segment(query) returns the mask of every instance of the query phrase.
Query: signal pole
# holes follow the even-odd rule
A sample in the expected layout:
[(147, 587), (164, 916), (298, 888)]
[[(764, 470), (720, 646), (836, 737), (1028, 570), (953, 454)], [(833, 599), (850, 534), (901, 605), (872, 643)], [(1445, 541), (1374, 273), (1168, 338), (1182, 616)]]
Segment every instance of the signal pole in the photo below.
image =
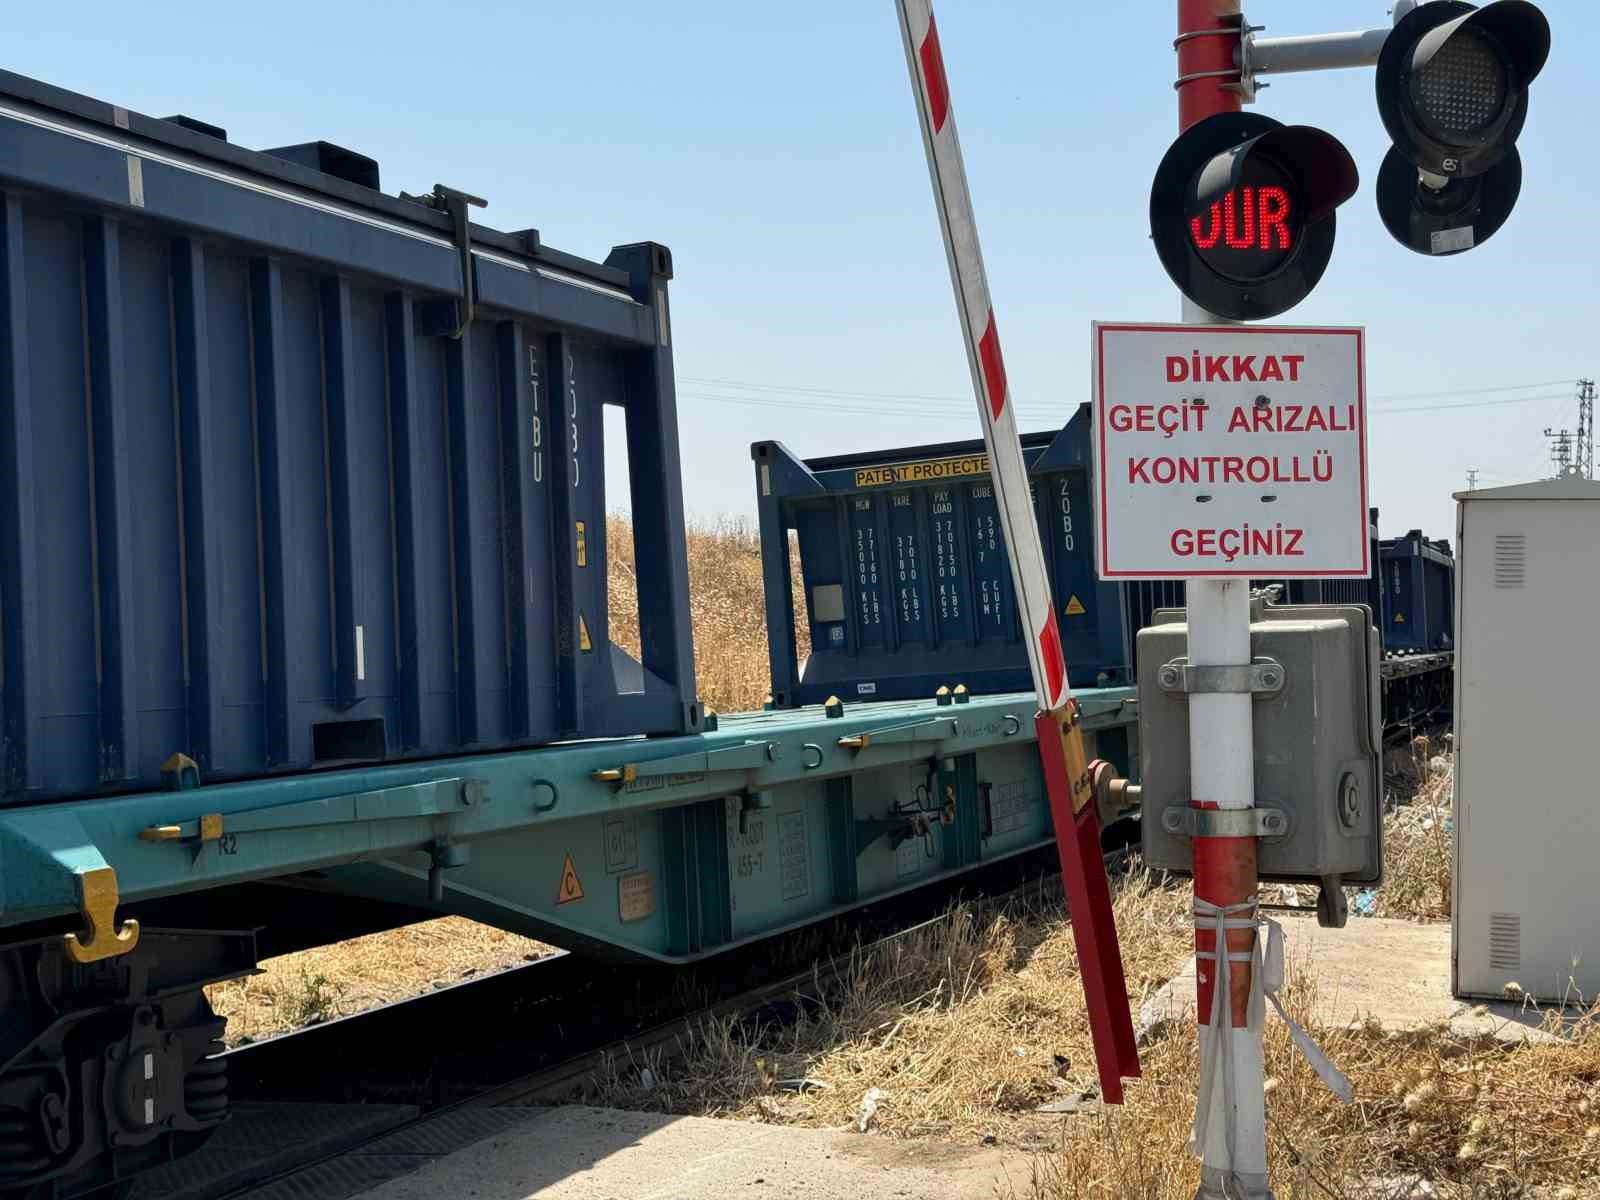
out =
[[(1202, 1160), (1198, 1200), (1256, 1200), (1270, 1196), (1267, 1173), (1263, 1042), (1261, 1028), (1251, 1029), (1249, 1019), (1257, 889), (1257, 844), (1253, 837), (1198, 837), (1193, 838), (1197, 1003), (1202, 1083), (1194, 1149)], [(1178, 0), (1177, 91), (1180, 134), (1209, 116), (1241, 110), (1243, 16), (1236, 0)], [(1247, 694), (1213, 693), (1189, 697), (1189, 735), (1193, 808), (1205, 810), (1246, 810), (1254, 807), (1252, 697)], [(1249, 666), (1251, 659), (1248, 581), (1192, 578), (1186, 581), (1187, 659), (1196, 666)], [(1190, 324), (1228, 324), (1184, 297), (1181, 320)], [(1217, 917), (1227, 913), (1223, 945), (1217, 946)], [(1227, 1006), (1217, 1017), (1221, 1032), (1213, 1034), (1213, 1008)], [(1222, 995), (1219, 981), (1226, 977), (1230, 988)]]

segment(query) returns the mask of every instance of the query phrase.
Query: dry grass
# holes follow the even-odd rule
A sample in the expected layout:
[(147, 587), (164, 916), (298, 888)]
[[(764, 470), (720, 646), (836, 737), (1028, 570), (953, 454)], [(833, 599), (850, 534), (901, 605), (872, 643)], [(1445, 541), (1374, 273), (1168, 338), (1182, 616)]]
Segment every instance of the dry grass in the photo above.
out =
[(215, 1010), (228, 1021), (226, 1039), (230, 1046), (293, 1030), (323, 1020), (355, 1013), (549, 955), (554, 947), (457, 917), (446, 917), (264, 961), (260, 975), (211, 986), (205, 990)]
[[(1412, 1195), (1408, 1181), (1426, 1180), (1435, 1195), (1471, 1197), (1523, 1196), (1530, 1185), (1543, 1185), (1550, 1196), (1593, 1196), (1600, 1173), (1600, 1087), (1600, 1010), (1592, 1011), (1569, 1030), (1566, 1045), (1509, 1048), (1494, 1042), (1453, 1037), (1445, 1026), (1388, 1036), (1379, 1027), (1317, 1034), (1323, 1047), (1351, 1078), (1356, 1103), (1345, 1107), (1331, 1096), (1292, 1047), (1284, 1026), (1270, 1018), (1266, 1028), (1270, 1169), (1278, 1200)], [(1197, 1167), (1184, 1146), (1193, 1112), (1197, 1040), (1187, 1028), (1162, 1037), (1143, 1050), (1145, 1078), (1130, 1089), (1129, 1104), (1068, 1133), (1057, 1153), (1041, 1159), (1033, 1193), (1038, 1200), (1139, 1197), (1154, 1200), (1190, 1200), (1197, 1183)], [(1314, 988), (1301, 973), (1290, 985), (1289, 1007), (1303, 1023), (1313, 1004)]]
[[(1191, 1200), (1199, 1167), (1187, 1149), (1198, 1071), (1197, 1038), (1187, 1023), (1153, 1030), (1141, 1048), (1144, 1077), (1129, 1085), (1126, 1106), (1065, 1118), (1037, 1114), (1041, 1102), (1094, 1091), (1093, 1061), (1070, 931), (1057, 904), (1036, 903), (989, 915), (968, 907), (892, 948), (857, 955), (841, 993), (791, 1026), (716, 1020), (689, 1031), (682, 1060), (616, 1061), (594, 1085), (594, 1100), (614, 1105), (823, 1127), (856, 1128), (867, 1096), (875, 1098), (869, 1128), (887, 1136), (992, 1140), (1040, 1152), (1028, 1194), (1037, 1200)], [(1319, 1041), (1352, 1080), (1357, 1102), (1342, 1106), (1321, 1084), (1273, 1016), (1266, 1028), (1271, 1175), (1278, 1199), (1361, 1200), (1415, 1196), (1600, 1198), (1600, 1007), (1547, 1014), (1544, 1026), (1559, 1043), (1511, 1045), (1453, 1034), (1447, 1024), (1394, 1034), (1378, 1025), (1316, 1032)], [(1412, 761), (1409, 802), (1386, 816), (1387, 882), (1377, 895), (1377, 914), (1434, 921), (1449, 918), (1451, 782), (1448, 761), (1421, 739), (1401, 752)], [(1116, 888), (1117, 918), (1134, 1009), (1189, 954), (1188, 888), (1135, 873)], [(1301, 1024), (1314, 1027), (1315, 979), (1294, 962), (1284, 1000)]]
[(1427, 737), (1417, 737), (1400, 750), (1390, 752), (1387, 764), (1392, 794), (1404, 803), (1385, 817), (1385, 882), (1376, 895), (1377, 905), (1371, 915), (1422, 920), (1448, 920), (1451, 914), (1453, 846), (1453, 778), (1447, 747), (1434, 746)]
[[(985, 917), (967, 906), (894, 948), (863, 953), (852, 961), (843, 992), (790, 1026), (715, 1021), (690, 1031), (684, 1059), (615, 1060), (588, 1097), (603, 1104), (819, 1127), (859, 1128), (865, 1099), (874, 1096), (870, 1130), (893, 1137), (933, 1135), (965, 1141), (991, 1140), (1037, 1151), (1033, 1200), (1191, 1200), (1198, 1182), (1198, 1165), (1186, 1148), (1195, 1099), (1198, 1041), (1187, 1023), (1153, 1031), (1141, 1050), (1144, 1077), (1129, 1084), (1126, 1106), (1065, 1118), (1037, 1114), (1040, 1103), (1093, 1090), (1093, 1063), (1070, 933), (1055, 905), (1032, 905)], [(1599, 1007), (1566, 1027), (1564, 1044), (1515, 1046), (1453, 1036), (1445, 1026), (1392, 1035), (1377, 1026), (1318, 1033), (1321, 1043), (1352, 1079), (1357, 1102), (1345, 1107), (1323, 1088), (1274, 1017), (1266, 1029), (1271, 1174), (1279, 1200), (1411, 1195), (1405, 1181), (1426, 1180), (1440, 1196), (1487, 1197), (1522, 1195), (1535, 1183), (1551, 1198), (1600, 1195), (1600, 1011)], [(1135, 1007), (1188, 953), (1187, 891), (1138, 874), (1117, 888), (1117, 914)], [(1293, 968), (1285, 1002), (1305, 1025), (1314, 1005), (1314, 983)]]
[[(598, 1103), (827, 1127), (851, 1125), (869, 1088), (882, 1090), (872, 1127), (897, 1136), (935, 1134), (966, 1139), (993, 1136), (1026, 1142), (1040, 1131), (1034, 1111), (1041, 1103), (1092, 1087), (1095, 1067), (1072, 937), (1058, 900), (1037, 900), (995, 912), (963, 904), (943, 919), (881, 947), (859, 951), (847, 965), (843, 987), (791, 1023), (757, 1027), (735, 1020), (715, 1020), (691, 1031), (688, 1055), (678, 1062), (619, 1063), (596, 1085)], [(1116, 905), (1129, 987), (1136, 1004), (1182, 964), (1188, 940), (1187, 894), (1142, 873), (1118, 887)]]
[[(700, 698), (708, 708), (722, 713), (759, 709), (771, 691), (759, 533), (747, 519), (726, 518), (712, 522), (692, 523), (687, 530), (691, 614), (696, 652), (696, 672)], [(625, 515), (611, 514), (607, 530), (609, 615), (613, 642), (637, 657), (639, 652), (639, 627), (631, 525)], [(793, 570), (797, 636), (801, 661), (809, 651), (809, 630), (805, 623), (799, 565)], [(791, 536), (791, 559), (798, 557)]]

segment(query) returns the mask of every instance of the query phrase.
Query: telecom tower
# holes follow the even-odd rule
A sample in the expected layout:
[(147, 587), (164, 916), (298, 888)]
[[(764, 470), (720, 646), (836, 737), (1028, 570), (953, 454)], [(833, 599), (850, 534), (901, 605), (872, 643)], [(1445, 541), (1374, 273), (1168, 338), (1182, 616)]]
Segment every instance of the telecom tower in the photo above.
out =
[(1551, 440), (1551, 458), (1556, 468), (1556, 478), (1571, 475), (1589, 479), (1594, 479), (1594, 404), (1595, 384), (1593, 380), (1579, 379), (1577, 383), (1579, 416), (1576, 436), (1566, 428), (1556, 430), (1546, 427), (1543, 434)]
[(1576, 445), (1576, 464), (1581, 475), (1588, 479), (1594, 479), (1594, 458), (1595, 424), (1594, 418), (1595, 380), (1578, 380), (1579, 421)]

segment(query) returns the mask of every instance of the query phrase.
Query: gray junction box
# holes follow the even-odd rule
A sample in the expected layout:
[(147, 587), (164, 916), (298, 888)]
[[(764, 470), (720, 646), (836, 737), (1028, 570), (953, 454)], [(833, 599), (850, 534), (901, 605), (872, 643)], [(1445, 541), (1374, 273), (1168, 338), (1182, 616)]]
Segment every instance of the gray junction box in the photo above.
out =
[(1230, 680), (1186, 666), (1187, 634), (1184, 609), (1159, 610), (1137, 639), (1143, 852), (1149, 867), (1182, 873), (1192, 872), (1188, 706), (1193, 691), (1249, 691), (1253, 692), (1254, 802), (1257, 808), (1259, 877), (1265, 881), (1322, 883), (1331, 912), (1324, 912), (1325, 923), (1343, 924), (1341, 884), (1377, 884), (1382, 878), (1382, 798), (1379, 645), (1370, 610), (1364, 606), (1276, 605), (1257, 599), (1251, 605), (1251, 668)]

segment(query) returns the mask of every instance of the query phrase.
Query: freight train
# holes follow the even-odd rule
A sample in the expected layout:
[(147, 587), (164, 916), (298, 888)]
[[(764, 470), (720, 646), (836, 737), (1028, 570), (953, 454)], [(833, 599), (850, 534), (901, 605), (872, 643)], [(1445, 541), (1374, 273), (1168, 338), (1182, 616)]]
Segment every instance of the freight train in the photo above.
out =
[[(251, 973), (260, 958), (444, 914), (462, 915), (578, 950), (638, 961), (689, 961), (1047, 844), (1052, 838), (1003, 557), (976, 474), (945, 513), (923, 488), (903, 507), (894, 487), (844, 501), (819, 466), (756, 447), (764, 535), (800, 471), (823, 483), (801, 533), (814, 652), (804, 674), (795, 666), (784, 553), (766, 556), (776, 690), (771, 711), (718, 717), (697, 699), (689, 609), (670, 321), (671, 253), (655, 242), (619, 245), (600, 263), (547, 247), (536, 229), (500, 233), (468, 220), (476, 198), (451, 188), (388, 196), (373, 159), (324, 141), (251, 152), (195, 117), (152, 118), (11, 74), (0, 74), (0, 1007), (0, 1194), (63, 1198), (121, 1185), (196, 1146), (229, 1115), (227, 1066), (204, 986)], [(1071, 438), (1031, 439), (1036, 472), (1059, 469), (1062, 503), (1047, 523), (1090, 751), (1131, 773), (1138, 758), (1129, 640), (1146, 605), (1176, 598), (1110, 590), (1089, 574), (1081, 460)], [(624, 414), (640, 621), (638, 657), (612, 643), (608, 620), (604, 407)], [(851, 536), (964, 564), (945, 590), (861, 588), (844, 569)]]

